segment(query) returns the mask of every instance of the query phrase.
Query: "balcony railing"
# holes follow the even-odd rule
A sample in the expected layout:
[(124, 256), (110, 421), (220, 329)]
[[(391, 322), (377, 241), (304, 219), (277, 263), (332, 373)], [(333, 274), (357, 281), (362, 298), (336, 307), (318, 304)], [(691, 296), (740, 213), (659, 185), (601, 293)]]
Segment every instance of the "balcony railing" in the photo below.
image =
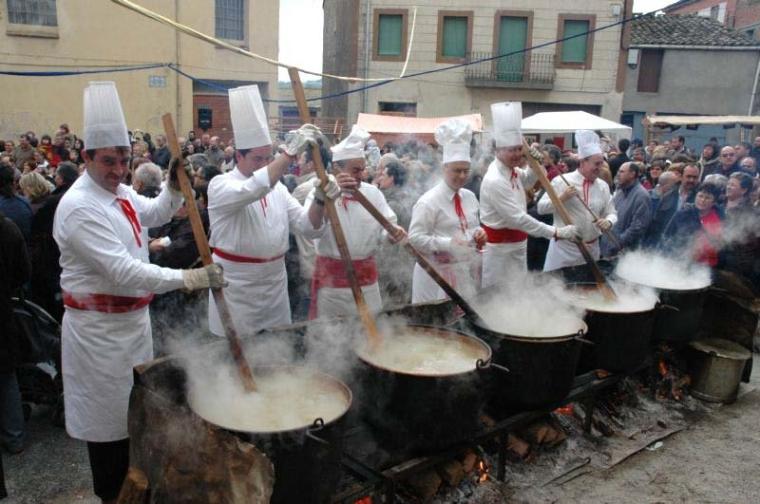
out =
[[(540, 89), (552, 89), (555, 78), (555, 55), (547, 53), (530, 53), (506, 56), (477, 63), (465, 67), (465, 84), (470, 87), (494, 87)], [(493, 53), (487, 52), (473, 52), (466, 57), (467, 62), (476, 61), (493, 57)]]

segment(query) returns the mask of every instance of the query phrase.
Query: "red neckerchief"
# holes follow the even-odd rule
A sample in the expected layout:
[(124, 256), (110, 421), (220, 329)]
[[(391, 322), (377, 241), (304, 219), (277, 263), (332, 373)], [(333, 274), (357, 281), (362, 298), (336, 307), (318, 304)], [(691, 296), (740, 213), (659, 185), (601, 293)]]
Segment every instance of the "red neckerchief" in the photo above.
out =
[(583, 198), (586, 204), (589, 204), (590, 188), (592, 187), (593, 183), (594, 182), (590, 181), (584, 177), (583, 182), (582, 191), (583, 189)]
[(260, 199), (260, 202), (265, 219), (266, 217), (266, 208), (268, 207), (268, 203), (265, 195), (264, 197)]
[(130, 224), (132, 228), (135, 239), (138, 245), (138, 248), (142, 246), (140, 237), (141, 231), (141, 225), (137, 217), (136, 212), (131, 203), (128, 199), (118, 198), (116, 198), (120, 205), (122, 210)]
[(462, 207), (461, 198), (457, 190), (455, 193), (453, 198), (455, 211), (460, 223), (460, 228), (463, 234), (466, 234), (467, 228), (467, 222), (465, 214)]
[(518, 175), (518, 174), (515, 168), (511, 168), (511, 172), (510, 181), (513, 189), (517, 189), (518, 187), (517, 183)]
[(356, 201), (355, 197), (349, 193), (346, 193), (342, 194), (342, 204), (345, 210), (347, 210), (348, 204), (351, 201)]

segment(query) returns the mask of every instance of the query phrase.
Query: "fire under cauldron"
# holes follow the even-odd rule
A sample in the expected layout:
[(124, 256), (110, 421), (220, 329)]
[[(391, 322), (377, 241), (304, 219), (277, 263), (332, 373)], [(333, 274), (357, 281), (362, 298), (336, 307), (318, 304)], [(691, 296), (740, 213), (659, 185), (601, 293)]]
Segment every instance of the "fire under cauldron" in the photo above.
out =
[(401, 446), (410, 452), (423, 451), (445, 446), (465, 438), (476, 431), (486, 392), (486, 374), (497, 368), (491, 363), (491, 350), (484, 342), (477, 338), (459, 332), (428, 326), (411, 326), (403, 327), (413, 335), (436, 339), (435, 345), (455, 345), (473, 357), (466, 369), (448, 370), (444, 369), (428, 370), (401, 369), (379, 360), (378, 356), (366, 350), (358, 350), (357, 355), (360, 365), (361, 396), (359, 400), (363, 415), (383, 441), (393, 446)]

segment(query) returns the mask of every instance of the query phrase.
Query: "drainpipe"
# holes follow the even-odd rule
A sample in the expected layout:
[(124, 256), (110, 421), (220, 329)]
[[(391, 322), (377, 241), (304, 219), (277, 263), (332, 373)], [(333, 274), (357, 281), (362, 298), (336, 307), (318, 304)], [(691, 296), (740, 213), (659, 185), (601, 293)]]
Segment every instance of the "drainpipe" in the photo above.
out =
[(753, 115), (755, 100), (756, 92), (757, 94), (758, 81), (760, 77), (760, 52), (758, 52), (758, 63), (757, 63), (755, 76), (753, 86), (750, 102), (748, 113), (749, 116)]
[[(365, 40), (364, 49), (364, 73), (363, 77), (366, 79), (369, 78), (370, 47), (372, 42), (370, 37), (371, 21), (371, 0), (364, 0), (365, 21), (364, 36)], [(362, 90), (362, 112), (367, 112), (368, 104), (368, 90)]]
[[(179, 131), (183, 131), (182, 126), (187, 126), (182, 123), (181, 95), (180, 76), (178, 73), (174, 72), (175, 82), (175, 114), (177, 127)], [(179, 68), (180, 60), (180, 34), (179, 30), (175, 30), (175, 65)], [(174, 18), (176, 22), (179, 22), (179, 0), (174, 0)]]

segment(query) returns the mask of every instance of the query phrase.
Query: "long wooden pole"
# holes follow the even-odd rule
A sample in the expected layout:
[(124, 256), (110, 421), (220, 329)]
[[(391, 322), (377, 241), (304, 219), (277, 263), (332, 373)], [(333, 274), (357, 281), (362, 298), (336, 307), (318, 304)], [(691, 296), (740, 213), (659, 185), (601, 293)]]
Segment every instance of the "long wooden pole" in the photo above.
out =
[[(374, 318), (367, 305), (357, 279), (348, 247), (337, 212), (334, 201), (329, 198), (325, 198), (325, 211), (333, 233), (346, 273), (357, 308), (358, 313), (367, 333), (370, 348), (377, 348), (381, 342), (381, 337), (376, 325)], [(297, 69), (290, 67), (288, 71), (291, 80), (293, 92), (297, 103), (300, 117), (303, 123), (311, 123), (311, 118), (302, 83)], [(328, 179), (318, 146), (312, 145), (311, 150), (316, 172), (323, 187), (328, 183)]]
[[(472, 307), (435, 268), (422, 253), (407, 241), (403, 241), (404, 248), (414, 257), (417, 262), (455, 303), (460, 306), (467, 316), (474, 321), (482, 321), (479, 315)], [(395, 229), (394, 225), (362, 194), (355, 190), (353, 195), (354, 199), (364, 207), (388, 233), (393, 233)]]
[[(256, 391), (256, 386), (250, 366), (243, 353), (242, 346), (221, 288), (211, 289), (221, 322), (230, 347), (231, 352), (246, 391), (251, 392)], [(180, 165), (177, 169), (177, 175), (184, 198), (197, 248), (204, 266), (213, 263), (210, 249), (206, 235), (190, 182), (184, 169)], [(183, 162), (174, 124), (171, 114), (164, 114), (162, 119), (169, 149), (173, 159), (180, 163)]]
[[(556, 211), (562, 218), (566, 225), (570, 225), (573, 223), (570, 215), (554, 189), (544, 171), (536, 159), (531, 156), (530, 151), (530, 147), (523, 138), (523, 143), (524, 153), (532, 170), (536, 175), (540, 183), (550, 198)], [(609, 286), (605, 278), (585, 244), (582, 241), (578, 240), (574, 242), (577, 246), (581, 254), (591, 270), (599, 289), (605, 298), (612, 300), (616, 298), (614, 291)]]
[[(608, 238), (618, 249), (622, 249), (622, 245), (611, 229), (607, 229), (609, 230), (603, 231)], [(576, 198), (578, 199), (594, 220), (598, 220), (599, 218), (596, 214), (585, 201), (580, 194), (576, 194)], [(562, 173), (558, 173), (563, 182), (569, 187), (571, 187), (571, 185), (567, 180)]]

